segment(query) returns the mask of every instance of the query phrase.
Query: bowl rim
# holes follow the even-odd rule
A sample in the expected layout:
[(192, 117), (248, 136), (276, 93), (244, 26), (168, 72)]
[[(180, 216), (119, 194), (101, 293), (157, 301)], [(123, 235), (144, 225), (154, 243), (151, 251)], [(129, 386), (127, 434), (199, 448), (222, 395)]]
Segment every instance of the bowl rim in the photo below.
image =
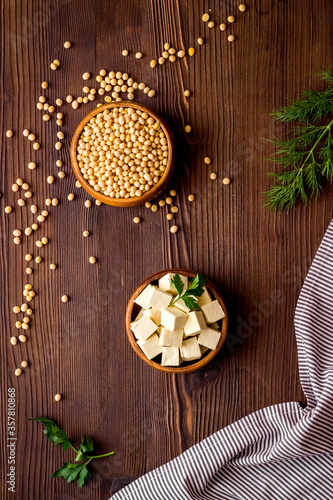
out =
[[(70, 149), (70, 156), (72, 168), (77, 179), (85, 190), (94, 198), (105, 204), (121, 207), (128, 207), (141, 205), (155, 198), (165, 189), (173, 174), (174, 168), (174, 142), (173, 135), (170, 128), (164, 119), (157, 113), (146, 106), (141, 104), (133, 103), (129, 101), (116, 102), (108, 103), (94, 109), (86, 115), (80, 122), (76, 128), (72, 138)], [(89, 122), (91, 118), (108, 109), (116, 108), (117, 107), (129, 107), (147, 112), (152, 117), (159, 122), (166, 137), (168, 142), (168, 146), (169, 156), (165, 171), (159, 181), (147, 192), (143, 196), (125, 199), (115, 198), (111, 198), (94, 190), (82, 175), (77, 161), (77, 157), (76, 153), (78, 140), (85, 125)]]
[(130, 327), (132, 320), (132, 316), (134, 305), (134, 300), (142, 291), (150, 283), (157, 280), (166, 274), (171, 273), (178, 273), (193, 278), (197, 273), (191, 270), (180, 268), (168, 268), (163, 270), (153, 273), (140, 283), (133, 293), (128, 302), (126, 310), (126, 331), (130, 344), (136, 353), (144, 362), (160, 371), (177, 374), (193, 372), (206, 366), (220, 351), (226, 339), (228, 327), (228, 316), (227, 311), (223, 297), (218, 289), (210, 280), (206, 278), (206, 285), (209, 291), (213, 293), (214, 297), (218, 300), (226, 316), (222, 320), (221, 336), (216, 349), (212, 350), (205, 356), (192, 364), (185, 366), (174, 367), (164, 366), (152, 360), (149, 360), (140, 348), (137, 343), (133, 333)]

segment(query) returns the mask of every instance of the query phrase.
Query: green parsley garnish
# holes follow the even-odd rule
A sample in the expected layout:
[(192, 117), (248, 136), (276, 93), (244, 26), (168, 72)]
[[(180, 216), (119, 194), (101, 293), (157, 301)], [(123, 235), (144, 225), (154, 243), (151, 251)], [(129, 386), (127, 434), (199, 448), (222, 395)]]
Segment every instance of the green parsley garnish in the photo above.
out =
[(183, 300), (185, 305), (192, 311), (197, 310), (201, 310), (197, 303), (198, 298), (204, 293), (204, 287), (206, 283), (204, 276), (197, 274), (192, 280), (187, 290), (183, 293), (184, 288), (184, 284), (178, 272), (171, 280), (171, 284), (178, 294), (169, 306), (173, 306), (178, 300)]
[(66, 451), (70, 446), (76, 454), (75, 462), (80, 462), (85, 461), (82, 463), (74, 463), (66, 462), (56, 471), (50, 474), (51, 477), (61, 477), (69, 483), (77, 479), (78, 486), (82, 487), (91, 475), (87, 465), (94, 459), (108, 456), (114, 454), (114, 452), (107, 453), (102, 455), (90, 456), (94, 449), (94, 443), (92, 439), (87, 436), (82, 439), (80, 447), (78, 451), (71, 443), (65, 431), (58, 426), (55, 422), (44, 417), (40, 417), (38, 418), (30, 418), (27, 420), (36, 420), (42, 423), (45, 427), (44, 433), (47, 437), (49, 441), (56, 445), (60, 445)]
[(333, 65), (326, 71), (320, 71), (319, 76), (329, 84), (326, 90), (320, 92), (309, 89), (302, 93), (299, 99), (292, 102), (287, 106), (277, 111), (273, 115), (277, 121), (288, 123), (298, 122), (292, 134), (282, 140), (278, 139), (271, 141), (277, 150), (269, 159), (282, 167), (282, 171), (267, 174), (277, 182), (266, 194), (267, 206), (270, 210), (279, 209), (288, 211), (295, 206), (297, 199), (307, 203), (309, 197), (318, 197), (322, 190), (325, 181), (333, 182)]

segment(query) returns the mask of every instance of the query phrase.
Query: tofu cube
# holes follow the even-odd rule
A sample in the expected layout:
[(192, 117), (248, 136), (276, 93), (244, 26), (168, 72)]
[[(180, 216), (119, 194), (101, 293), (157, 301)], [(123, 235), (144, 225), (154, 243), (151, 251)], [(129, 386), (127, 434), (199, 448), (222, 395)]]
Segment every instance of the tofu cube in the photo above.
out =
[(162, 363), (161, 361), (162, 366), (179, 366), (180, 362), (179, 349), (179, 347), (163, 347), (162, 356)]
[(212, 302), (211, 296), (206, 287), (204, 287), (204, 291), (202, 295), (198, 298), (198, 304), (200, 308), (204, 305), (209, 303)]
[(187, 321), (188, 315), (175, 307), (173, 306), (162, 309), (161, 316), (161, 324), (166, 328), (171, 331), (179, 330), (183, 329), (185, 324)]
[(198, 336), (198, 343), (203, 346), (204, 346), (212, 350), (216, 349), (217, 346), (221, 336), (220, 332), (211, 328), (207, 328), (207, 329), (201, 331), (201, 332)]
[(145, 309), (148, 309), (149, 307), (147, 304), (147, 299), (151, 293), (152, 285), (149, 284), (138, 296), (134, 301), (137, 304), (141, 307)]
[(160, 345), (174, 347), (179, 347), (182, 345), (183, 339), (183, 330), (179, 330), (171, 331), (167, 329), (162, 327), (161, 330), (160, 339), (159, 341)]
[[(176, 291), (173, 287), (171, 283), (171, 279), (175, 276), (175, 273), (169, 273), (159, 279), (158, 285), (160, 290), (170, 293), (173, 295), (177, 295)], [(188, 287), (188, 278), (187, 276), (179, 275), (181, 279), (184, 284), (184, 292)]]
[(162, 325), (161, 324), (161, 311), (155, 308), (150, 308), (152, 309), (144, 310), (143, 314), (147, 316), (158, 326)]
[(218, 330), (220, 329), (218, 328), (220, 328), (218, 323), (216, 322), (210, 324), (210, 328), (212, 328)]
[(136, 338), (140, 340), (145, 340), (151, 336), (157, 329), (158, 328), (156, 324), (148, 317), (144, 315), (139, 320), (132, 323), (131, 324), (131, 328)]
[(185, 336), (186, 337), (197, 335), (201, 332), (200, 331), (206, 328), (206, 324), (204, 318), (204, 317), (201, 311), (191, 311), (187, 316), (187, 320), (184, 326), (184, 330)]
[(206, 347), (199, 344), (201, 352), (201, 356), (202, 355), (205, 353), (210, 350), (211, 349), (209, 349)]
[(161, 335), (163, 327), (161, 326), (159, 326), (156, 331), (155, 333), (159, 336)]
[(150, 290), (149, 294), (147, 297), (147, 303), (148, 307), (146, 307), (146, 309), (150, 308), (161, 309), (168, 307), (173, 297), (170, 293), (162, 292), (164, 291), (159, 290), (159, 288), (155, 286), (152, 286)]
[(137, 321), (143, 316), (145, 309), (141, 308), (141, 309), (136, 317), (134, 321), (136, 322)]
[(207, 324), (210, 324), (218, 321), (222, 319), (225, 315), (223, 310), (220, 304), (217, 300), (215, 300), (211, 302), (202, 306), (201, 309), (205, 318)]
[(150, 360), (162, 353), (163, 349), (163, 347), (159, 345), (159, 337), (155, 334), (154, 334), (146, 340), (138, 340), (137, 343), (148, 359)]
[(185, 340), (180, 348), (180, 354), (183, 361), (193, 361), (201, 358), (201, 350), (196, 337), (194, 337)]

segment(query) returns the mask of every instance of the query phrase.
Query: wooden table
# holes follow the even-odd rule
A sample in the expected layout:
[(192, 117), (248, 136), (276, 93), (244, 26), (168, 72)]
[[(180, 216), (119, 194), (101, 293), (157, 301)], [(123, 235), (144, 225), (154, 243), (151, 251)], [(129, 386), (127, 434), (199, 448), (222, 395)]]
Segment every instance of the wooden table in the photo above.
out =
[[(6, 485), (7, 461), (6, 399), (8, 386), (16, 389), (17, 406), (16, 497), (21, 500), (105, 499), (131, 480), (164, 463), (222, 427), (262, 407), (289, 400), (305, 400), (299, 383), (293, 321), (296, 301), (308, 269), (332, 215), (332, 189), (327, 187), (320, 199), (287, 214), (268, 213), (262, 206), (270, 181), (264, 174), (273, 167), (263, 159), (273, 151), (265, 139), (284, 132), (268, 114), (307, 87), (324, 88), (313, 73), (332, 63), (330, 2), (249, 0), (246, 13), (238, 12), (238, 2), (133, 1), (105, 2), (101, 1), (19, 2), (4, 0), (2, 9), (1, 106), (1, 270), (2, 378), (1, 409), (4, 423), (1, 434), (2, 498), (9, 498)], [(138, 90), (135, 100), (152, 107), (166, 118), (177, 138), (176, 176), (170, 188), (177, 189), (176, 205), (181, 209), (174, 219), (181, 230), (171, 235), (165, 207), (154, 213), (145, 208), (119, 209), (107, 206), (85, 208), (84, 201), (89, 198), (82, 189), (76, 189), (69, 159), (70, 139), (76, 125), (103, 97), (74, 111), (69, 104), (64, 105), (64, 149), (55, 151), (56, 127), (54, 119), (44, 123), (36, 106), (39, 95), (46, 95), (52, 103), (57, 97), (80, 96), (84, 83), (80, 75), (87, 71), (95, 75), (102, 69), (124, 71), (158, 91), (153, 100)], [(225, 347), (214, 362), (198, 373), (174, 377), (151, 369), (133, 353), (123, 328), (126, 303), (135, 287), (149, 274), (170, 266), (188, 267), (204, 274), (219, 286), (226, 300), (230, 319), (230, 333)], [(95, 476), (83, 490), (48, 475), (74, 455), (50, 444), (42, 434), (42, 425), (25, 421), (30, 416), (47, 416), (62, 425), (77, 444), (82, 433), (94, 437), (100, 453), (115, 450), (114, 456), (94, 463)], [(11, 186), (19, 176), (30, 183), (34, 202), (43, 210), (46, 197), (58, 197), (60, 202), (33, 236), (24, 237), (21, 245), (14, 246), (12, 232), (33, 223), (29, 208), (17, 206), (18, 193), (12, 193)], [(22, 288), (29, 281), (37, 292), (27, 344), (10, 345), (10, 337), (17, 334), (12, 306), (22, 303)], [(165, 41), (178, 48), (196, 47), (196, 55), (152, 70), (148, 62), (161, 54)], [(33, 264), (34, 274), (26, 276), (24, 254), (42, 255), (43, 263)], [(22, 134), (24, 127), (35, 133), (42, 147), (36, 152)], [(209, 6), (217, 27), (210, 29), (200, 19)], [(224, 33), (217, 26), (232, 13), (237, 22)], [(24, 358), (31, 364), (18, 379), (13, 372)], [(58, 180), (56, 159), (62, 158), (67, 178)], [(42, 236), (49, 236), (50, 244), (39, 250), (34, 244)], [(58, 71), (52, 71), (49, 64), (58, 57), (62, 64)], [(6, 204), (16, 207), (11, 215), (4, 214)], [(16, 135), (8, 140), (3, 133), (12, 128)], [(37, 161), (38, 169), (28, 170), (28, 161)], [(99, 260), (94, 267), (87, 262), (91, 254)], [(226, 38), (231, 31), (238, 39), (230, 44)], [(62, 47), (67, 39), (74, 44), (69, 51)], [(221, 183), (226, 175), (233, 180), (228, 187)], [(133, 216), (143, 217), (140, 225), (132, 224)], [(48, 90), (40, 89), (43, 80), (51, 82)], [(208, 154), (213, 160), (209, 167), (202, 162)], [(53, 185), (46, 184), (48, 174), (56, 177)], [(53, 401), (56, 393), (64, 395), (60, 404)], [(145, 54), (139, 62), (133, 55), (139, 50)], [(207, 41), (201, 48), (196, 41), (200, 35)], [(191, 124), (192, 134), (184, 134), (184, 125)], [(190, 192), (197, 196), (194, 203), (186, 201)], [(71, 297), (67, 304), (60, 302), (63, 293)], [(212, 171), (219, 173), (216, 182), (208, 177)], [(81, 236), (84, 229), (92, 231), (89, 239)], [(67, 201), (68, 193), (75, 192), (75, 201)], [(59, 266), (54, 272), (48, 268), (51, 261)], [(128, 57), (121, 56), (123, 48), (132, 51)], [(184, 89), (192, 90), (190, 98), (184, 98)]]

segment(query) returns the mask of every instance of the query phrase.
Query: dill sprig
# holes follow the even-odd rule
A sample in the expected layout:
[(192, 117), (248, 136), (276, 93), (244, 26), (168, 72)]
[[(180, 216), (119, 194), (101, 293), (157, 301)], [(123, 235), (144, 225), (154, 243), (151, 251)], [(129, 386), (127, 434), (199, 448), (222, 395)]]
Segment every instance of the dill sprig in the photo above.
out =
[(311, 196), (318, 197), (321, 192), (325, 181), (333, 182), (333, 138), (332, 133), (333, 119), (327, 124), (322, 123), (333, 117), (333, 65), (327, 71), (321, 69), (319, 76), (328, 83), (328, 88), (321, 92), (309, 89), (302, 93), (299, 99), (290, 102), (288, 106), (276, 111), (272, 115), (278, 121), (288, 123), (298, 122), (294, 131), (282, 140), (276, 138), (270, 141), (275, 147), (277, 151), (268, 159), (283, 167), (282, 172), (266, 174), (274, 179), (275, 183), (266, 194), (266, 206), (271, 210), (277, 209), (281, 210), (294, 208), (298, 198), (306, 204)]

